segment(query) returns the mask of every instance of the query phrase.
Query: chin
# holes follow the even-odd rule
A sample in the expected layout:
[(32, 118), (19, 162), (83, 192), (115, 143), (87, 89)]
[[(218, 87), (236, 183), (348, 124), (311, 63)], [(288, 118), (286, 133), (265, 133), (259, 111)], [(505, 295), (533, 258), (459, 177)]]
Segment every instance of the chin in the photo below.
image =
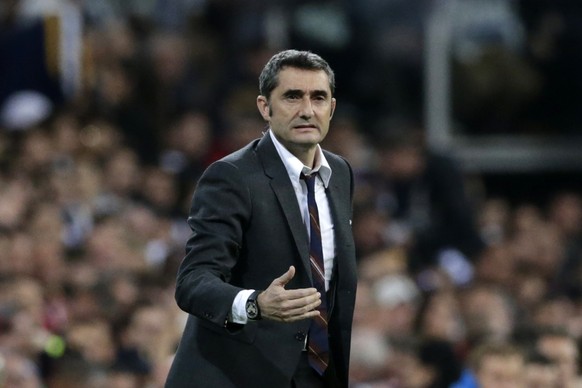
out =
[(306, 148), (310, 148), (320, 143), (320, 140), (318, 139), (310, 139), (308, 140), (303, 139), (299, 140), (294, 142), (294, 143), (299, 146), (302, 146)]
[(294, 137), (296, 142), (299, 143), (309, 144), (313, 144), (321, 142), (323, 138), (320, 133), (307, 133), (303, 134), (300, 134)]

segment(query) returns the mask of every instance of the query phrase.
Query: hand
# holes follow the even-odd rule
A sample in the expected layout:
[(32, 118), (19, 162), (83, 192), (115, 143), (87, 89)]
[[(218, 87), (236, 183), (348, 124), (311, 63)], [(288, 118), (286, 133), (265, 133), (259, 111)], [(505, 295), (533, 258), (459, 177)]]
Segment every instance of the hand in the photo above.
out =
[(286, 290), (285, 286), (295, 275), (295, 267), (291, 265), (288, 271), (278, 278), (274, 279), (267, 289), (259, 295), (257, 300), (261, 311), (261, 315), (263, 319), (269, 319), (282, 322), (292, 322), (305, 319), (310, 319), (320, 314), (316, 308), (321, 304), (320, 293), (314, 288)]

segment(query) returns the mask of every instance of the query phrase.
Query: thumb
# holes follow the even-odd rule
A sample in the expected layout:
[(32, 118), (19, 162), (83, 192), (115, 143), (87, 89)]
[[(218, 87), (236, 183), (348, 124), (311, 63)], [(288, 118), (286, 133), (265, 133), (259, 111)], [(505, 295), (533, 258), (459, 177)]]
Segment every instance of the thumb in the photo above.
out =
[(290, 266), (287, 272), (282, 275), (274, 280), (273, 284), (281, 287), (285, 287), (286, 284), (293, 278), (295, 274), (295, 270), (294, 266)]

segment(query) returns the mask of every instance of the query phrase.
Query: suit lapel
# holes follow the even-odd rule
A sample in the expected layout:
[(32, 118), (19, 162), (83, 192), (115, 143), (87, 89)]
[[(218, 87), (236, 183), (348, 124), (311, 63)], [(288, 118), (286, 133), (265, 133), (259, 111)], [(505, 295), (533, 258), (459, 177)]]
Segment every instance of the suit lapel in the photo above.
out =
[(278, 200), (280, 206), (285, 216), (300, 256), (305, 271), (311, 280), (311, 272), (309, 258), (309, 245), (307, 231), (302, 218), (295, 193), (286, 169), (278, 154), (272, 141), (269, 135), (265, 134), (259, 142), (257, 149), (257, 154), (261, 162), (266, 175), (271, 178), (270, 185)]

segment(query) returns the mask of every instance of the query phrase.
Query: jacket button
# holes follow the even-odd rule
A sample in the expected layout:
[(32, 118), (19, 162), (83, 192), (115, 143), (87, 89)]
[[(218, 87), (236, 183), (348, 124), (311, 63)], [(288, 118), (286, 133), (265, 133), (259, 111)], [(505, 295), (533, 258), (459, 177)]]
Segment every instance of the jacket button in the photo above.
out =
[(303, 332), (300, 331), (295, 334), (295, 339), (298, 341), (304, 341), (306, 337), (306, 334)]

